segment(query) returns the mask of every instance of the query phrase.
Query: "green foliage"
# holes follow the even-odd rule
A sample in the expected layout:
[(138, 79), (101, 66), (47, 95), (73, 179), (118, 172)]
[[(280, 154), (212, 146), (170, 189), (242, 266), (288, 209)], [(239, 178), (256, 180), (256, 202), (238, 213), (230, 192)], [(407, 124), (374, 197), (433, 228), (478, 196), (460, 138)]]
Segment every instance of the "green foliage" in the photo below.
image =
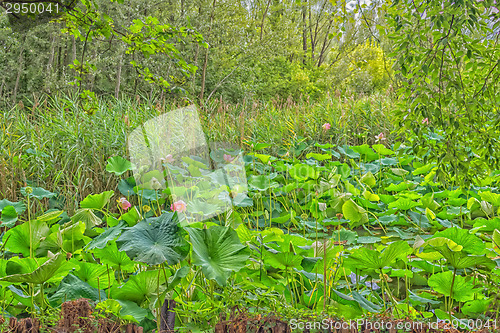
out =
[(214, 226), (208, 229), (199, 229), (189, 228), (188, 231), (193, 248), (193, 263), (202, 268), (203, 272), (208, 279), (212, 279), (222, 286), (226, 285), (227, 280), (233, 271), (238, 271), (245, 265), (250, 253), (247, 247), (241, 244), (235, 231), (228, 227)]
[(397, 60), (398, 73), (402, 78), (399, 93), (401, 97), (398, 119), (403, 125), (405, 136), (416, 135), (412, 142), (415, 153), (437, 163), (438, 169), (436, 176), (444, 182), (444, 178), (456, 184), (470, 184), (474, 178), (488, 175), (493, 169), (498, 168), (500, 143), (497, 139), (500, 122), (497, 95), (500, 71), (499, 61), (500, 47), (496, 41), (494, 35), (499, 23), (497, 14), (493, 12), (493, 1), (472, 2), (468, 1), (457, 1), (451, 4), (443, 12), (442, 1), (415, 1), (410, 7), (404, 2), (396, 1), (390, 10), (389, 24), (393, 30), (391, 36), (394, 43), (394, 50), (392, 54)]
[[(176, 213), (168, 212), (169, 193), (158, 192), (159, 197), (137, 191), (129, 199), (133, 205), (126, 213), (109, 206), (114, 191), (89, 195), (80, 202), (80, 208), (71, 220), (60, 209), (34, 214), (36, 218), (25, 219), (26, 212), (17, 214), (20, 225), (11, 228), (4, 234), (2, 251), (5, 259), (0, 260), (0, 284), (7, 300), (4, 311), (16, 316), (24, 312), (39, 313), (45, 304), (56, 306), (65, 300), (85, 297), (98, 303), (97, 307), (113, 318), (138, 323), (142, 326), (154, 325), (152, 319), (164, 300), (175, 300), (182, 320), (208, 329), (233, 307), (257, 304), (262, 311), (282, 312), (285, 318), (301, 318), (327, 309), (329, 314), (350, 319), (364, 318), (371, 313), (390, 313), (395, 320), (411, 314), (413, 320), (448, 317), (459, 301), (462, 311), (453, 310), (453, 316), (482, 315), (486, 321), (495, 315), (495, 294), (500, 286), (496, 257), (500, 254), (496, 214), (498, 175), (489, 178), (487, 186), (475, 186), (468, 190), (445, 188), (431, 179), (434, 163), (428, 165), (408, 147), (364, 144), (353, 146), (316, 143), (308, 148), (315, 152), (306, 160), (291, 156), (276, 157), (266, 153), (272, 146), (253, 142), (253, 149), (258, 152), (244, 157), (249, 190), (247, 203), (199, 222), (204, 216), (191, 216), (179, 226)], [(200, 175), (189, 173), (197, 157), (186, 156), (176, 170), (187, 178), (197, 179)], [(24, 207), (20, 202), (3, 202), (3, 209), (10, 211)], [(330, 159), (314, 158), (314, 154), (329, 155)], [(24, 203), (34, 198), (23, 197)]]
[(142, 221), (127, 230), (119, 237), (117, 241), (120, 245), (120, 251), (125, 251), (129, 257), (138, 262), (142, 262), (151, 265), (158, 265), (166, 262), (170, 265), (174, 265), (186, 257), (189, 250), (189, 246), (182, 237), (182, 229), (179, 229), (177, 215), (172, 213), (165, 213), (160, 216)]

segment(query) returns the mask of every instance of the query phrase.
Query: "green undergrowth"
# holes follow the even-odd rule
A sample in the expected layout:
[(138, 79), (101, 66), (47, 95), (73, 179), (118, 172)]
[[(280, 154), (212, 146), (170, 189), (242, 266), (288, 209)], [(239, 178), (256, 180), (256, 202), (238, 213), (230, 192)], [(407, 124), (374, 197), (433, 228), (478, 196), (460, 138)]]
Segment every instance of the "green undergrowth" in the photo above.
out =
[[(130, 99), (101, 99), (96, 107), (90, 111), (79, 106), (78, 99), (68, 96), (58, 96), (19, 103), (15, 108), (0, 110), (0, 178), (5, 179), (0, 184), (0, 197), (17, 200), (20, 188), (28, 184), (59, 192), (63, 207), (72, 211), (78, 207), (78, 203), (89, 194), (116, 188), (116, 181), (104, 171), (106, 159), (114, 155), (127, 156), (126, 139), (128, 133), (137, 126), (163, 113), (185, 106), (185, 102), (167, 102), (159, 96), (148, 97), (140, 96)], [(278, 99), (267, 102), (247, 101), (237, 104), (228, 104), (220, 100), (209, 100), (199, 112), (204, 131), (211, 142), (218, 141), (237, 144), (249, 151), (246, 141), (268, 142), (273, 147), (283, 147), (291, 151), (298, 147), (298, 153), (305, 151), (308, 142), (315, 141), (349, 144), (373, 143), (375, 135), (383, 132), (390, 141), (393, 128), (391, 121), (392, 99), (384, 95), (342, 97), (330, 96), (316, 103), (305, 99), (296, 101), (291, 99), (285, 100)], [(325, 123), (331, 124), (331, 129), (326, 131), (321, 127)], [(45, 208), (50, 207), (44, 200), (41, 204)], [(278, 154), (278, 148), (273, 148), (272, 154)]]
[[(401, 144), (350, 145), (314, 144), (299, 154), (277, 155), (265, 153), (270, 144), (253, 142), (252, 148), (243, 158), (248, 184), (246, 192), (219, 183), (203, 201), (184, 202), (192, 213), (187, 214), (169, 189), (140, 188), (131, 175), (132, 165), (120, 156), (111, 157), (103, 166), (119, 181), (118, 189), (89, 195), (82, 199), (74, 212), (57, 209), (44, 210), (38, 202), (58, 197), (57, 191), (34, 186), (21, 188), (17, 201), (0, 200), (3, 233), (1, 246), (0, 275), (1, 308), (4, 316), (42, 316), (54, 312), (63, 301), (83, 297), (91, 299), (102, 314), (126, 322), (135, 322), (149, 330), (157, 326), (158, 309), (165, 300), (176, 300), (176, 327), (181, 332), (199, 332), (212, 329), (221, 317), (237, 308), (256, 314), (276, 313), (286, 320), (302, 320), (379, 318), (408, 319), (418, 322), (446, 320), (470, 332), (480, 322), (494, 328), (499, 316), (500, 259), (500, 195), (498, 191), (500, 174), (497, 170), (467, 188), (437, 183), (435, 166), (413, 155), (411, 149)], [(189, 191), (198, 191), (210, 179), (203, 176), (203, 164), (192, 156), (173, 166), (165, 160), (163, 165), (178, 178), (189, 179), (195, 184)], [(221, 211), (211, 200), (229, 198), (233, 208)], [(30, 213), (33, 206), (40, 207), (34, 214)]]

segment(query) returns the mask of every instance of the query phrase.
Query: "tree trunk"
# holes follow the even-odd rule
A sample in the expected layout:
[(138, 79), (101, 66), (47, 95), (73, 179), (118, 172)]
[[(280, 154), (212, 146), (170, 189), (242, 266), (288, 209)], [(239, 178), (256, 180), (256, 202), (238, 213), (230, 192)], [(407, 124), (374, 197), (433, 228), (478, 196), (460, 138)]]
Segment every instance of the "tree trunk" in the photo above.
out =
[(175, 314), (174, 310), (176, 305), (176, 302), (172, 300), (165, 300), (162, 306), (161, 311), (160, 333), (174, 333), (175, 319)]
[(24, 65), (23, 62), (24, 62), (23, 55), (25, 43), (25, 37), (22, 43), (21, 48), (18, 59), (18, 71), (17, 75), (14, 89), (13, 94), (13, 102), (16, 103), (18, 90), (19, 86), (19, 82), (21, 77)]
[(264, 25), (266, 16), (270, 6), (272, 0), (269, 0), (267, 4), (266, 8), (263, 14), (260, 29), (260, 39), (261, 41), (263, 37)]
[(302, 6), (302, 17), (303, 29), (302, 33), (303, 45), (303, 62), (304, 66), (306, 64), (307, 46), (307, 32), (306, 13), (306, 6), (304, 3)]
[(3, 88), (5, 84), (5, 78), (2, 79), (2, 84), (0, 86), (0, 100), (2, 99), (3, 93)]
[(55, 53), (56, 41), (56, 34), (58, 33), (55, 33), (52, 39), (51, 47), (50, 52), (49, 60), (47, 66), (47, 73), (50, 73), (51, 69), (53, 65)]
[(122, 58), (122, 54), (119, 55), (119, 60), (118, 64), (116, 80), (115, 93), (115, 98), (118, 99), (119, 97), (121, 80), (122, 64), (123, 60)]
[(73, 64), (76, 59), (76, 43), (75, 36), (73, 35), (71, 36), (72, 42), (72, 62)]
[(203, 106), (204, 91), (205, 89), (206, 71), (208, 60), (208, 58), (209, 48), (207, 48), (205, 54), (205, 58), (202, 71), (202, 79), (201, 84), (200, 101)]
[[(206, 75), (206, 70), (208, 62), (209, 47), (206, 50), (204, 63), (202, 73), (202, 80), (201, 84), (200, 101), (201, 105), (203, 105), (203, 100), (205, 87)], [(207, 38), (210, 34), (211, 29), (215, 12), (216, 0), (213, 0), (212, 10), (210, 18), (210, 25), (206, 36)]]

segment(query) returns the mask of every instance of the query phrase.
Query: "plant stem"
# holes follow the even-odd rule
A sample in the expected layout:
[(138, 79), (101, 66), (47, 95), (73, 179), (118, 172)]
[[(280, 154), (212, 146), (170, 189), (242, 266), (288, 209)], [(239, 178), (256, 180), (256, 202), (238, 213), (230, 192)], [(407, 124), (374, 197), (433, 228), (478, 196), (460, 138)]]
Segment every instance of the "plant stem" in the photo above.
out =
[(450, 323), (452, 320), (452, 315), (453, 299), (453, 293), (452, 295), (456, 274), (456, 268), (454, 268), (452, 281), (451, 284), (450, 292), (449, 305), (449, 315)]

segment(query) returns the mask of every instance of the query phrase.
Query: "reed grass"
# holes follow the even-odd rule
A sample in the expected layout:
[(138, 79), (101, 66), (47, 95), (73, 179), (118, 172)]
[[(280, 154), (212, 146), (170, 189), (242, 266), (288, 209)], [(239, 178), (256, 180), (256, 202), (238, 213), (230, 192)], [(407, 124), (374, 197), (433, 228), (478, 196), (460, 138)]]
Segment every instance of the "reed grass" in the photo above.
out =
[[(78, 202), (89, 194), (116, 189), (117, 178), (105, 172), (107, 158), (114, 155), (127, 156), (126, 138), (128, 133), (138, 125), (161, 114), (186, 105), (186, 101), (168, 101), (157, 96), (139, 96), (127, 99), (99, 99), (99, 107), (93, 115), (88, 115), (78, 107), (77, 98), (70, 96), (48, 96), (41, 99), (27, 101), (8, 109), (0, 110), (0, 199), (6, 198), (13, 201), (18, 199), (20, 188), (27, 185), (38, 186), (60, 194), (65, 199), (64, 208), (71, 212), (78, 207)], [(271, 143), (266, 153), (277, 154), (280, 149), (289, 149), (299, 142), (315, 142), (355, 145), (374, 142), (374, 136), (381, 132), (385, 133), (390, 139), (393, 126), (391, 122), (393, 101), (387, 95), (355, 96), (345, 97), (328, 95), (321, 100), (312, 102), (305, 98), (297, 101), (277, 98), (266, 102), (246, 100), (236, 104), (226, 103), (222, 100), (212, 100), (199, 107), (199, 116), (208, 141), (235, 143), (246, 149), (248, 142), (260, 142)], [(326, 132), (321, 126), (327, 122), (333, 127)]]

